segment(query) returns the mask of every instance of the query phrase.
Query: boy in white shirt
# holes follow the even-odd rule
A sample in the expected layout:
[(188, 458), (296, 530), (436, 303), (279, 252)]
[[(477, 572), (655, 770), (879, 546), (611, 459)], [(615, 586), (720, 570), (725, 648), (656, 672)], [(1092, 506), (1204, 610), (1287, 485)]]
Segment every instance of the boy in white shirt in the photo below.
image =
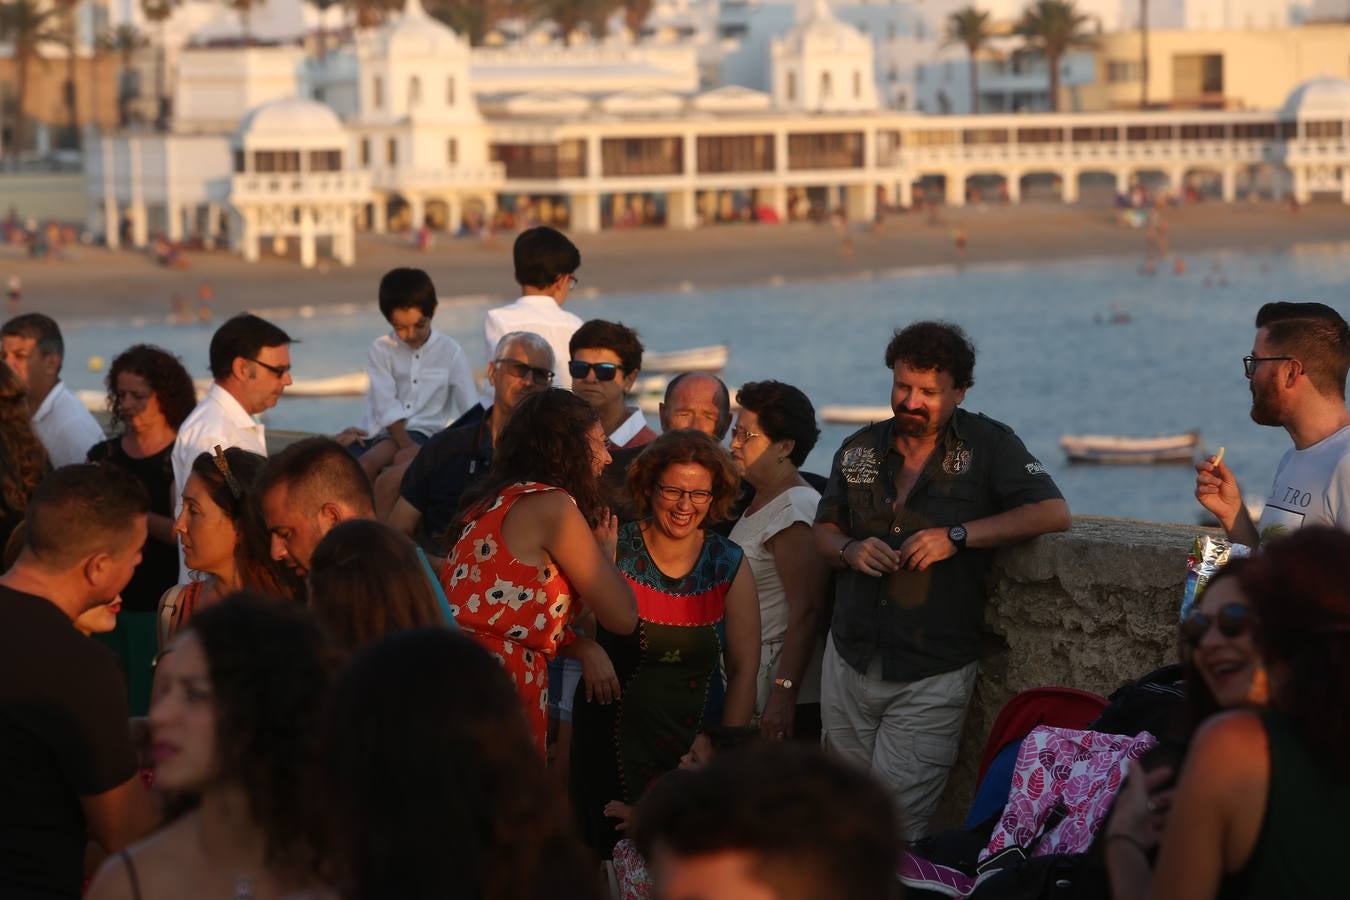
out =
[(398, 456), (401, 460), (411, 459), (421, 445), (476, 402), (476, 387), (466, 354), (455, 340), (430, 328), (437, 305), (436, 291), (427, 273), (417, 268), (395, 268), (382, 277), (379, 289), (379, 308), (394, 330), (371, 343), (367, 367), (370, 382), (365, 420), (361, 429), (347, 429), (341, 437), (372, 480)]

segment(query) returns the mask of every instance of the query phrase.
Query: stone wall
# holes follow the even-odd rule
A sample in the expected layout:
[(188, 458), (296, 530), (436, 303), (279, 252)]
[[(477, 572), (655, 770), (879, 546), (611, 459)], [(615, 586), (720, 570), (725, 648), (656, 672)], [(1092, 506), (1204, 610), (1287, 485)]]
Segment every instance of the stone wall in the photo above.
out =
[(1176, 623), (1184, 584), (1186, 557), (1201, 527), (1161, 525), (1122, 519), (1077, 517), (1071, 532), (1049, 536), (998, 552), (986, 615), (990, 643), (968, 716), (959, 757), (934, 828), (958, 827), (970, 805), (986, 738), (1001, 707), (1019, 691), (1041, 686), (1067, 686), (1105, 694), (1175, 658)]

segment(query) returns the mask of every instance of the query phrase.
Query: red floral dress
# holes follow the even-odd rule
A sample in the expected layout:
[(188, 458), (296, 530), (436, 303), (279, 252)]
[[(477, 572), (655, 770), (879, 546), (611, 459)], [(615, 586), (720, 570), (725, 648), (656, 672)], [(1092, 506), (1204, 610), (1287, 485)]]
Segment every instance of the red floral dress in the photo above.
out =
[(458, 626), (493, 654), (514, 680), (541, 754), (546, 750), (548, 690), (547, 663), (573, 637), (567, 627), (573, 615), (573, 588), (551, 559), (540, 565), (523, 563), (513, 558), (505, 546), (502, 528), (507, 513), (521, 497), (558, 488), (533, 482), (515, 484), (505, 489), (482, 513), (467, 523), (448, 557), (440, 578)]

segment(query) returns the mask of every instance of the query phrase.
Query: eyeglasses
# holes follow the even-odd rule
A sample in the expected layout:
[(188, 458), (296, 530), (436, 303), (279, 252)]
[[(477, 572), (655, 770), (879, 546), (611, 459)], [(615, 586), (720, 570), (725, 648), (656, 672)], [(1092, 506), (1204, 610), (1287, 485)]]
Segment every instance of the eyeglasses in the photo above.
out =
[(658, 484), (657, 488), (662, 498), (670, 502), (678, 502), (686, 495), (694, 506), (701, 506), (710, 502), (714, 495), (710, 490), (686, 490), (673, 486)]
[(272, 373), (278, 378), (284, 378), (290, 372), (292, 367), (290, 365), (276, 366), (268, 364), (256, 359), (251, 359), (250, 361), (262, 367)]
[(513, 377), (524, 380), (530, 378), (536, 383), (547, 385), (552, 383), (556, 373), (546, 368), (532, 366), (514, 359), (503, 358), (494, 360), (494, 365), (504, 367)]
[(579, 282), (579, 278), (574, 275), (568, 275), (568, 286), (569, 290), (574, 290), (577, 286)]
[(1253, 377), (1257, 365), (1262, 362), (1269, 361), (1284, 361), (1297, 359), (1295, 357), (1285, 356), (1271, 356), (1267, 357), (1245, 356), (1243, 362), (1245, 376), (1249, 379)]
[(1212, 626), (1216, 624), (1223, 637), (1234, 638), (1241, 636), (1255, 625), (1255, 614), (1249, 606), (1239, 603), (1229, 603), (1220, 608), (1215, 619), (1199, 611), (1194, 612), (1181, 623), (1180, 632), (1182, 639), (1193, 648), (1197, 648)]
[(753, 438), (757, 437), (766, 436), (762, 433), (752, 432), (739, 427), (731, 429), (731, 443), (736, 444), (738, 443), (743, 445)]
[(584, 380), (590, 372), (594, 371), (596, 380), (602, 382), (607, 382), (615, 379), (622, 366), (611, 363), (588, 363), (575, 360), (570, 360), (568, 366), (569, 372), (573, 380)]

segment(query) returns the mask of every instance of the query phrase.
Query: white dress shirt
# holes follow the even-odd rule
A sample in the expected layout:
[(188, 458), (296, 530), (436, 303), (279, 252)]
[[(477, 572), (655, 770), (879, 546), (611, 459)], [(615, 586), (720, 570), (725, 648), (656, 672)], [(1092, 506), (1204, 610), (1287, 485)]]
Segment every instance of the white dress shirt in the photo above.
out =
[(541, 336), (550, 344), (554, 354), (554, 386), (570, 389), (572, 380), (566, 368), (570, 357), (569, 342), (573, 334), (582, 325), (582, 320), (574, 314), (565, 310), (551, 297), (540, 295), (526, 295), (510, 304), (490, 310), (486, 315), (484, 329), (488, 360), (492, 362), (499, 341), (507, 333), (519, 331), (532, 332)]
[(190, 472), (194, 460), (203, 452), (212, 452), (217, 444), (223, 449), (235, 447), (266, 456), (265, 427), (254, 419), (230, 393), (218, 384), (213, 383), (205, 396), (184, 421), (178, 430), (171, 457), (175, 481), (175, 506), (180, 505), (182, 491)]
[(372, 437), (388, 430), (393, 423), (404, 420), (406, 429), (429, 436), (445, 428), (447, 424), (477, 401), (477, 389), (466, 353), (454, 339), (432, 330), (427, 340), (420, 348), (412, 349), (392, 332), (376, 339), (369, 349), (367, 369), (370, 380), (364, 429)]
[(105, 439), (103, 430), (88, 410), (65, 386), (63, 382), (58, 381), (34, 413), (31, 422), (34, 432), (43, 445), (53, 467), (86, 462), (89, 448)]

